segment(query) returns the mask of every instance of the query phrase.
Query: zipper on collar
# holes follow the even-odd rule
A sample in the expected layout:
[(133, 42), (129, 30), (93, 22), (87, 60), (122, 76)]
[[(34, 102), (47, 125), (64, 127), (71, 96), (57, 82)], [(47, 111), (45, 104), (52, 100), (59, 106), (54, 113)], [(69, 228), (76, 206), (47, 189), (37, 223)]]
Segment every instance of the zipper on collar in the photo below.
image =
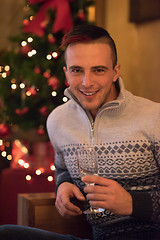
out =
[(94, 144), (94, 121), (92, 121), (91, 124), (91, 129), (90, 133), (91, 143), (92, 147)]

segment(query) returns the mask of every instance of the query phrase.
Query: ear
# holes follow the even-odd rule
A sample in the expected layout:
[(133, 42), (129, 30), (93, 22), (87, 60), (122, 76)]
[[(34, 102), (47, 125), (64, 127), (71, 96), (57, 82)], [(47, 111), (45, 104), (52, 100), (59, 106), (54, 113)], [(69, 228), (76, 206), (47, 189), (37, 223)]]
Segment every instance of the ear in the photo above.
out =
[(63, 70), (66, 75), (67, 70), (68, 69), (64, 66), (63, 65)]
[(64, 72), (67, 80), (68, 82), (68, 74), (67, 69), (64, 65), (63, 70)]
[(120, 75), (120, 64), (117, 64), (114, 69), (114, 77), (113, 82), (116, 82)]

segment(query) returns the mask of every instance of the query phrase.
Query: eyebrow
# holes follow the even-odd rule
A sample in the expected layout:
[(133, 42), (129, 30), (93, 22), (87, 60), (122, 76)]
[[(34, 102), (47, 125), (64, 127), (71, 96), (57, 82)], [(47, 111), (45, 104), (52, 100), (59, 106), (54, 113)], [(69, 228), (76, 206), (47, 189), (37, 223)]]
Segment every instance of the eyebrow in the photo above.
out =
[(83, 68), (81, 66), (73, 65), (74, 66), (70, 66), (69, 69), (70, 70), (74, 69), (78, 69)]
[[(107, 70), (109, 68), (103, 65), (97, 65), (99, 66), (94, 66), (90, 68), (93, 69), (97, 69), (102, 68)], [(83, 67), (75, 65), (72, 66), (71, 67), (70, 65), (69, 70), (76, 69), (83, 69)]]
[(109, 68), (103, 65), (99, 65), (97, 66), (93, 66), (92, 69), (97, 69), (102, 68), (107, 70)]

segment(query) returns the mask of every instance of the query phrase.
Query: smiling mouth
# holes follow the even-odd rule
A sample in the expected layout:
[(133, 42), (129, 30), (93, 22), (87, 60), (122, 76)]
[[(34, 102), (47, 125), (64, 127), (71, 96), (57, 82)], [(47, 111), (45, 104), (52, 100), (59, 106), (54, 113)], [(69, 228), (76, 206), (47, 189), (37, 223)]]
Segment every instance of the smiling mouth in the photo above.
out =
[(99, 91), (89, 92), (80, 91), (83, 95), (87, 96), (91, 96), (97, 93)]

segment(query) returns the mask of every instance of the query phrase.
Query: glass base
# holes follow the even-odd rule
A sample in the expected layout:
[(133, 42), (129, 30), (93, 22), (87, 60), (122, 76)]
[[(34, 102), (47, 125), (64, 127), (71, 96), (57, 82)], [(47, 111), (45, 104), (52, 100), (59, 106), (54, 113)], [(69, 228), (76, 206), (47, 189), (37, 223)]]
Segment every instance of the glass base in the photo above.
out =
[(86, 214), (94, 214), (98, 213), (103, 212), (106, 210), (102, 208), (96, 208), (90, 207), (90, 208), (85, 210), (83, 213)]

